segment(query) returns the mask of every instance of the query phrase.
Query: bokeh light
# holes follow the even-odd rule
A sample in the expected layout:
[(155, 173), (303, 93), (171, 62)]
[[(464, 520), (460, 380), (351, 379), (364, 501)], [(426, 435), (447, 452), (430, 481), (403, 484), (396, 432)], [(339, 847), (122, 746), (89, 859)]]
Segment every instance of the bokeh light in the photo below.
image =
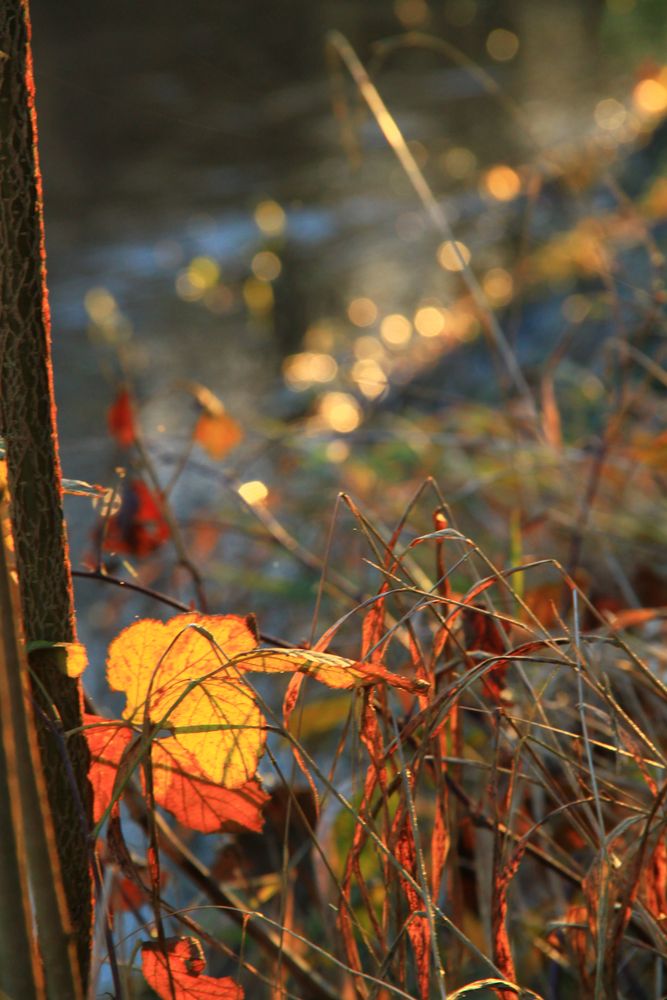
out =
[(361, 393), (368, 399), (377, 399), (385, 390), (388, 383), (386, 374), (375, 359), (365, 358), (356, 361), (351, 370), (351, 376)]
[(441, 155), (440, 160), (441, 165), (445, 172), (451, 176), (454, 180), (463, 180), (474, 174), (477, 168), (477, 159), (474, 153), (469, 149), (465, 147), (457, 146), (450, 149)]
[(350, 301), (347, 310), (348, 317), (355, 326), (363, 328), (370, 326), (375, 322), (378, 316), (378, 310), (376, 305), (373, 300), (367, 297), (359, 297)]
[(257, 316), (262, 316), (271, 312), (273, 307), (274, 300), (273, 291), (270, 283), (263, 281), (253, 277), (246, 280), (243, 285), (243, 297), (250, 312)]
[(392, 347), (401, 347), (406, 345), (409, 341), (412, 335), (412, 325), (405, 315), (398, 313), (393, 313), (385, 317), (380, 324), (380, 335), (385, 342)]
[(353, 350), (356, 357), (361, 359), (370, 358), (377, 360), (383, 359), (386, 353), (383, 345), (376, 337), (367, 335), (356, 338), (353, 345)]
[(428, 21), (430, 13), (428, 5), (425, 0), (395, 0), (394, 5), (394, 11), (397, 18), (403, 26), (408, 29), (414, 29), (422, 26)]
[(425, 304), (416, 310), (414, 318), (414, 326), (418, 333), (425, 338), (431, 338), (439, 336), (444, 331), (445, 320), (442, 309), (434, 305)]
[(363, 413), (360, 406), (356, 399), (349, 394), (341, 392), (330, 392), (324, 394), (320, 400), (319, 407), (319, 415), (326, 425), (338, 433), (349, 433), (357, 429), (361, 422)]
[(336, 439), (327, 445), (325, 451), (326, 458), (331, 462), (337, 464), (344, 462), (350, 456), (350, 448), (347, 442), (340, 439)]
[(599, 128), (609, 131), (614, 131), (622, 127), (625, 123), (628, 116), (627, 110), (621, 102), (613, 98), (605, 98), (597, 103), (594, 110), (594, 119)]
[(322, 319), (308, 327), (303, 339), (303, 343), (306, 348), (311, 351), (326, 353), (332, 351), (336, 342), (337, 336), (337, 330), (334, 321)]
[(175, 289), (178, 296), (185, 301), (197, 301), (203, 298), (208, 291), (215, 287), (220, 277), (220, 267), (211, 257), (199, 256), (192, 259), (188, 265), (179, 272), (175, 280)]
[(515, 33), (506, 29), (500, 28), (496, 28), (489, 33), (486, 42), (487, 51), (493, 60), (501, 62), (509, 61), (515, 57), (519, 49), (519, 39)]
[(485, 294), (491, 305), (498, 308), (507, 305), (513, 297), (514, 285), (512, 277), (509, 272), (500, 267), (496, 267), (487, 271), (482, 280), (482, 287)]
[(648, 115), (654, 115), (663, 114), (667, 109), (667, 87), (660, 79), (646, 78), (637, 83), (632, 94), (634, 104), (641, 113)]
[(449, 271), (454, 272), (460, 272), (470, 263), (471, 255), (469, 248), (463, 243), (459, 241), (453, 241), (447, 240), (440, 245), (437, 252), (437, 258), (440, 266)]
[(497, 201), (510, 201), (517, 197), (521, 190), (521, 180), (517, 172), (508, 165), (498, 164), (489, 169), (484, 176), (483, 185), (485, 192)]
[(118, 306), (115, 298), (109, 290), (103, 287), (93, 287), (84, 295), (84, 306), (91, 320), (95, 323), (103, 325), (109, 322), (116, 314), (118, 310)]
[(264, 235), (269, 236), (278, 236), (283, 233), (286, 225), (286, 215), (284, 210), (276, 201), (270, 200), (264, 200), (256, 206), (254, 214), (255, 223)]
[(251, 269), (256, 277), (263, 281), (269, 282), (273, 281), (280, 275), (282, 267), (279, 257), (271, 251), (264, 251), (256, 253), (251, 262)]
[(325, 384), (335, 379), (338, 369), (338, 364), (330, 354), (306, 351), (288, 357), (284, 360), (282, 368), (284, 380), (288, 387), (296, 391), (302, 391), (311, 387), (315, 384)]

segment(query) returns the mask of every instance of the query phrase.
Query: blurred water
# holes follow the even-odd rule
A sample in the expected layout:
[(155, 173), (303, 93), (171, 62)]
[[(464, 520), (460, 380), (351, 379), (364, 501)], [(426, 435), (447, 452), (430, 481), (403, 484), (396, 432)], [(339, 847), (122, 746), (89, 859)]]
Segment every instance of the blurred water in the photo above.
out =
[[(434, 254), (442, 237), (429, 228), (412, 189), (380, 134), (348, 86), (363, 159), (354, 171), (346, 157), (331, 106), (324, 46), (327, 30), (343, 30), (367, 64), (377, 56), (373, 43), (413, 28), (450, 41), (475, 59), (521, 105), (541, 143), (552, 149), (581, 142), (591, 133), (596, 102), (609, 96), (627, 97), (631, 83), (617, 42), (627, 26), (646, 28), (632, 2), (505, 2), (386, 0), (274, 3), (196, 0), (185, 7), (170, 0), (53, 3), (32, 0), (32, 9), (57, 393), (64, 471), (70, 477), (109, 483), (119, 456), (107, 436), (105, 416), (120, 373), (112, 351), (89, 334), (90, 318), (83, 302), (90, 289), (102, 287), (114, 295), (130, 338), (126, 349), (140, 396), (157, 395), (147, 422), (172, 428), (191, 419), (191, 404), (169, 393), (176, 379), (197, 379), (212, 388), (245, 425), (305, 405), (286, 390), (280, 373), (281, 357), (301, 349), (306, 329), (324, 318), (335, 321), (342, 373), (356, 332), (344, 312), (354, 296), (371, 296), (381, 314), (412, 313), (421, 301), (435, 295), (446, 306), (459, 281), (439, 268)], [(535, 150), (516, 122), (468, 73), (433, 51), (410, 48), (376, 65), (378, 85), (460, 239), (465, 240), (480, 271), (500, 265), (522, 238), (518, 207), (482, 198), (479, 187), (484, 170), (497, 163), (515, 165), (535, 161)], [(475, 393), (482, 372), (492, 372), (484, 346), (464, 347), (442, 368), (429, 361), (420, 343), (421, 361), (398, 364), (396, 380), (406, 382), (421, 363), (430, 378), (425, 394), (434, 404)], [(276, 249), (282, 264), (270, 323), (250, 315), (242, 296), (253, 256), (261, 248)], [(560, 295), (529, 306), (518, 340), (519, 354), (530, 364), (538, 363), (561, 328), (560, 304)], [(175, 282), (188, 262), (202, 255), (216, 260), (230, 301), (211, 309), (178, 295)], [(275, 241), (260, 232), (252, 214), (262, 199), (275, 199), (288, 213), (284, 239)], [(68, 502), (75, 565), (88, 548), (91, 514), (79, 500)], [(564, 203), (547, 195), (533, 221), (538, 234), (565, 220)], [(518, 40), (518, 53), (511, 60), (490, 55), (489, 36), (500, 28)], [(467, 152), (471, 169), (456, 177), (446, 156), (452, 149)], [(191, 490), (207, 492), (193, 475)]]

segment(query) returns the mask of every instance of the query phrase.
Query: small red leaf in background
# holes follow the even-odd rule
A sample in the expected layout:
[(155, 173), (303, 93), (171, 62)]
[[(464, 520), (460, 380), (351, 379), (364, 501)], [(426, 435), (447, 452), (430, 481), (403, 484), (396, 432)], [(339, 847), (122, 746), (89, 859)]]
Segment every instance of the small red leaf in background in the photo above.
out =
[(196, 382), (187, 382), (183, 385), (196, 399), (202, 411), (195, 426), (193, 438), (213, 459), (220, 460), (241, 441), (244, 435), (241, 427), (227, 412), (221, 400), (206, 387)]
[(259, 833), (263, 826), (262, 808), (269, 799), (256, 779), (252, 779), (236, 789), (227, 789), (210, 780), (202, 773), (195, 757), (171, 737), (154, 742), (152, 753), (153, 787), (156, 803), (170, 811), (182, 825), (205, 834), (249, 830)]
[(553, 375), (549, 374), (543, 378), (541, 387), (542, 405), (542, 430), (546, 442), (556, 449), (562, 449), (562, 427), (559, 407), (555, 391)]
[(229, 977), (218, 979), (201, 974), (205, 966), (202, 947), (194, 937), (167, 938), (167, 956), (163, 954), (157, 942), (149, 942), (142, 944), (142, 971), (148, 985), (164, 1000), (243, 1000), (244, 994), (242, 989)]
[(129, 480), (124, 485), (120, 510), (108, 520), (104, 544), (105, 550), (140, 557), (150, 555), (169, 539), (170, 532), (164, 517), (161, 504), (155, 494), (140, 480)]
[(118, 392), (114, 401), (108, 411), (107, 418), (108, 428), (111, 435), (121, 447), (127, 448), (133, 444), (136, 438), (136, 429), (133, 403), (127, 389), (122, 387)]
[(207, 453), (213, 459), (220, 460), (243, 439), (243, 432), (239, 424), (224, 411), (218, 414), (214, 414), (205, 411), (199, 417), (195, 426), (194, 439)]

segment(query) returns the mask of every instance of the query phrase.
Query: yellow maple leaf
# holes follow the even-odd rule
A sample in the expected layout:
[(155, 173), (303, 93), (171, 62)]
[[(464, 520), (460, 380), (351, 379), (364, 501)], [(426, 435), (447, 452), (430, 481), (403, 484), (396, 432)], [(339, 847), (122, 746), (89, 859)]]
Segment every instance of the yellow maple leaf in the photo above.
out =
[(142, 620), (126, 628), (111, 644), (107, 664), (107, 678), (112, 689), (125, 692), (127, 699), (123, 715), (129, 721), (140, 722), (146, 717), (152, 722), (172, 729), (181, 745), (195, 757), (204, 774), (227, 787), (238, 787), (254, 774), (264, 743), (263, 720), (251, 689), (226, 667), (232, 657), (256, 648), (257, 638), (253, 619), (236, 616), (208, 616), (193, 613), (176, 616), (168, 621)]
[[(254, 619), (231, 615), (226, 616), (204, 615), (193, 612), (175, 616), (166, 622), (150, 619), (140, 620), (122, 631), (110, 645), (107, 663), (107, 677), (112, 689), (125, 692), (127, 700), (123, 715), (128, 720), (141, 721), (150, 701), (149, 719), (160, 722), (160, 711), (164, 713), (191, 682), (221, 668), (234, 657), (257, 648), (257, 636)], [(207, 632), (213, 641), (202, 633)]]
[(178, 742), (194, 756), (205, 775), (228, 788), (239, 787), (254, 775), (265, 744), (264, 718), (256, 703), (253, 691), (242, 679), (227, 676), (225, 680), (211, 679), (196, 686), (170, 713), (169, 723)]

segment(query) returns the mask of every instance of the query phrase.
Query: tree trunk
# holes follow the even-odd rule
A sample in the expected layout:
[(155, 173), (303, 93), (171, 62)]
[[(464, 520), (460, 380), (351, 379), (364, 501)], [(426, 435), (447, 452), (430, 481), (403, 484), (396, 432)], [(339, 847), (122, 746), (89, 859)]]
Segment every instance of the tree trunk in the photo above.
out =
[[(5, 439), (12, 522), (26, 642), (69, 642), (75, 638), (72, 589), (62, 509), (62, 491), (56, 435), (50, 348), (50, 316), (47, 296), (41, 192), (27, 0), (0, 0), (0, 429)], [(87, 746), (82, 734), (65, 739), (63, 733), (81, 727), (81, 690), (78, 682), (65, 676), (60, 651), (43, 647), (30, 655), (32, 686), (40, 744), (69, 911), (77, 941), (82, 978), (86, 983), (89, 960), (92, 907), (87, 841), (90, 807)]]

